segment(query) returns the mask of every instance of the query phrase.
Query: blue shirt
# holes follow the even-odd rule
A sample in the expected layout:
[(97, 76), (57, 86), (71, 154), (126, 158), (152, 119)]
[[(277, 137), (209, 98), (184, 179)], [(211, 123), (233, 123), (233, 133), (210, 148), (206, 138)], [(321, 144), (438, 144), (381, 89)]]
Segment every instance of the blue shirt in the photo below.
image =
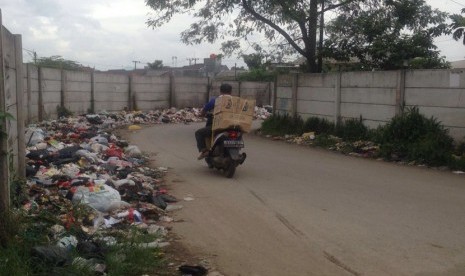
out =
[(213, 110), (215, 106), (215, 101), (217, 97), (213, 97), (203, 108), (203, 111), (207, 113), (206, 117), (207, 117), (206, 127), (208, 127), (212, 126), (213, 122), (213, 114), (207, 112), (212, 111), (214, 111)]
[(212, 111), (214, 109), (215, 105), (215, 103), (216, 97), (212, 98), (203, 108), (203, 110), (206, 112)]

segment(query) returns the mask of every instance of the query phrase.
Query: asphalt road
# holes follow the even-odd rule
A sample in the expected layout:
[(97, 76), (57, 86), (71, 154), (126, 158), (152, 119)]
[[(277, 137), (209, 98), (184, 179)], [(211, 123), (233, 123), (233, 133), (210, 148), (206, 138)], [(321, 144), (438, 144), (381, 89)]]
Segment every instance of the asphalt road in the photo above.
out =
[(248, 160), (237, 169), (234, 179), (227, 179), (219, 172), (208, 169), (204, 162), (196, 160), (194, 132), (201, 124), (184, 125), (180, 124), (149, 127), (130, 135), (130, 141), (149, 153), (156, 153), (157, 165), (171, 167), (172, 193), (180, 199), (191, 194), (196, 200), (180, 202), (185, 207), (174, 215), (185, 222), (174, 224), (174, 230), (193, 252), (211, 256), (220, 271), (229, 276), (236, 275), (284, 276), (289, 275), (465, 275), (465, 176), (423, 168), (398, 165), (390, 163), (347, 156), (323, 150), (287, 144), (250, 135), (245, 138)]

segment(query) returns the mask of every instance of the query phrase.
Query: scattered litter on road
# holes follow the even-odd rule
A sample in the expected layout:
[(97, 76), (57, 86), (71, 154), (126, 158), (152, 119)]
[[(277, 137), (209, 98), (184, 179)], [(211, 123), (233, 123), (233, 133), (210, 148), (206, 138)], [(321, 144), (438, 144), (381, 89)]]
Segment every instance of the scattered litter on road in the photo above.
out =
[(192, 266), (194, 265), (183, 265), (179, 267), (179, 271), (183, 274), (182, 275), (201, 276), (207, 275), (208, 271), (207, 269), (202, 266), (198, 265)]
[(196, 199), (192, 196), (190, 195), (189, 195), (183, 198), (184, 201), (192, 201)]

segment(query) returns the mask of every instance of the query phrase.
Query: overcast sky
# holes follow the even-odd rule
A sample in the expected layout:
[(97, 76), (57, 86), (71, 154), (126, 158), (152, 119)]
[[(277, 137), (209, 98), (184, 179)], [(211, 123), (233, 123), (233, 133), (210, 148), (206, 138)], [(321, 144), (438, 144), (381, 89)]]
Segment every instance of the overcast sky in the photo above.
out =
[[(151, 11), (145, 4), (145, 0), (0, 0), (0, 6), (2, 13), (3, 25), (11, 32), (15, 34), (21, 34), (24, 48), (23, 55), (25, 61), (31, 60), (31, 51), (35, 51), (39, 57), (47, 57), (57, 55), (100, 70), (113, 69), (134, 69), (134, 61), (142, 62), (136, 64), (138, 68), (143, 68), (147, 63), (156, 60), (163, 60), (164, 65), (174, 65), (181, 66), (189, 64), (188, 58), (200, 58), (197, 62), (201, 62), (212, 53), (219, 53), (219, 46), (207, 44), (187, 46), (180, 42), (180, 32), (189, 26), (190, 22), (187, 18), (178, 17), (169, 24), (154, 30), (147, 27), (146, 22)], [(437, 45), (448, 61), (465, 60), (465, 46), (449, 37), (442, 37), (437, 40)], [(465, 5), (465, 0), (427, 0), (428, 4), (443, 11), (458, 13)], [(236, 63), (242, 67), (243, 62), (232, 57), (226, 57), (223, 63), (231, 67)]]

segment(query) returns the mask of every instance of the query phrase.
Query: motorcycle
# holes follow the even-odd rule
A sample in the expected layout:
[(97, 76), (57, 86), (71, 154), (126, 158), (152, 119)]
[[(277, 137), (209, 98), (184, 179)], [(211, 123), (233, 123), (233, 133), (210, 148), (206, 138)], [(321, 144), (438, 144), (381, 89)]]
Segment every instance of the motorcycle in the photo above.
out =
[(227, 178), (232, 178), (236, 171), (236, 167), (244, 163), (247, 156), (246, 153), (240, 153), (241, 149), (244, 148), (243, 134), (239, 129), (230, 128), (213, 133), (213, 143), (209, 138), (207, 144), (207, 145), (212, 144), (208, 156), (205, 158), (206, 162), (211, 169), (215, 168), (222, 171)]

